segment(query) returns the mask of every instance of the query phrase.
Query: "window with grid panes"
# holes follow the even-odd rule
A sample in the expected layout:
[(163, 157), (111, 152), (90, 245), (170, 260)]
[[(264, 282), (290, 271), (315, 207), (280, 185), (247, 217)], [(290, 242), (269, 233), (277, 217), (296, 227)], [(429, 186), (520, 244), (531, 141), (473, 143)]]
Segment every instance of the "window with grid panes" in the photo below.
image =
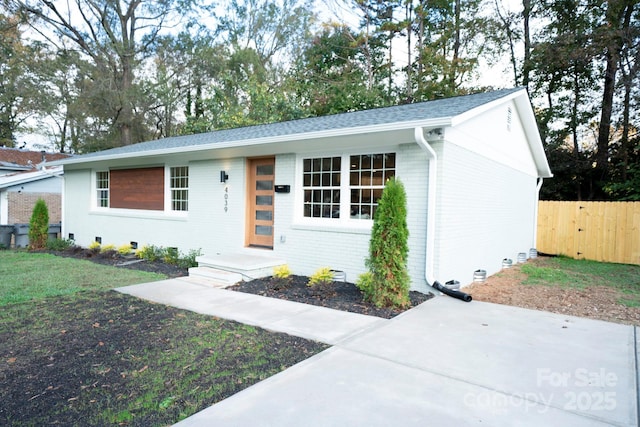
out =
[(182, 166), (178, 167), (170, 167), (170, 181), (171, 203), (171, 209), (174, 211), (188, 211), (188, 180), (189, 168), (186, 166)]
[(354, 219), (373, 219), (386, 182), (395, 175), (396, 160), (395, 153), (380, 154), (350, 155), (350, 162), (349, 183), (350, 191), (350, 217)]
[(341, 176), (341, 157), (325, 157), (317, 158), (303, 159), (303, 180), (304, 202), (304, 217), (319, 218), (340, 218)]
[(96, 173), (96, 180), (97, 202), (97, 207), (109, 207), (109, 171), (100, 171)]

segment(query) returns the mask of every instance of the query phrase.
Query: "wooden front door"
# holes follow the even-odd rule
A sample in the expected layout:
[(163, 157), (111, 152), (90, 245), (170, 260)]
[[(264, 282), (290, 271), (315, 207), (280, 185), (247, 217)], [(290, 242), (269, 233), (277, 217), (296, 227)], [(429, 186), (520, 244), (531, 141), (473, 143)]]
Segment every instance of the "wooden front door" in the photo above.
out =
[(247, 245), (260, 247), (273, 248), (274, 203), (275, 158), (248, 159), (248, 196)]

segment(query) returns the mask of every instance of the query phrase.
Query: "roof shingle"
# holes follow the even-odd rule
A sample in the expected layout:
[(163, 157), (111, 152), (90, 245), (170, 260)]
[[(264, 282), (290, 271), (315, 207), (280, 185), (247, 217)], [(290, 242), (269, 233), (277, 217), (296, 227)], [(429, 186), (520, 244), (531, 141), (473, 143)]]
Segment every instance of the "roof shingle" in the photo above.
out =
[(152, 151), (219, 143), (319, 132), (331, 130), (354, 128), (385, 124), (397, 123), (453, 117), (523, 89), (514, 88), (442, 99), (431, 101), (365, 110), (289, 121), (216, 131), (199, 134), (171, 137), (111, 149), (75, 157), (75, 159), (92, 158), (110, 155), (131, 154)]

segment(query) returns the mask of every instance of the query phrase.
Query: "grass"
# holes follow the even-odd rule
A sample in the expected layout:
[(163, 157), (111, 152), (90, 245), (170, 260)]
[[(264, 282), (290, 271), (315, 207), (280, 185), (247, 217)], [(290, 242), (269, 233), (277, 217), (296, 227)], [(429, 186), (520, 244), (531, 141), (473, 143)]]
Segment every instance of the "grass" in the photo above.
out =
[(258, 328), (148, 302), (109, 290), (115, 287), (164, 278), (159, 275), (99, 265), (86, 261), (25, 252), (0, 251), (0, 378), (4, 379), (0, 392), (3, 409), (0, 413), (0, 425), (43, 425), (170, 425), (294, 364), (324, 349), (325, 345), (282, 334), (271, 333)]
[(564, 257), (547, 258), (542, 262), (524, 264), (520, 270), (528, 276), (522, 283), (528, 285), (558, 286), (568, 288), (583, 289), (593, 286), (605, 286), (619, 292), (622, 296), (618, 299), (618, 303), (632, 307), (640, 307), (640, 266), (623, 264), (606, 263), (587, 260), (578, 260)]
[(156, 281), (166, 277), (159, 274), (111, 267), (94, 263), (90, 261), (58, 257), (53, 255), (41, 253), (31, 253), (24, 251), (0, 251), (0, 307), (7, 304), (38, 300), (49, 297), (68, 295), (85, 290), (101, 291), (120, 286), (126, 286), (131, 284)]

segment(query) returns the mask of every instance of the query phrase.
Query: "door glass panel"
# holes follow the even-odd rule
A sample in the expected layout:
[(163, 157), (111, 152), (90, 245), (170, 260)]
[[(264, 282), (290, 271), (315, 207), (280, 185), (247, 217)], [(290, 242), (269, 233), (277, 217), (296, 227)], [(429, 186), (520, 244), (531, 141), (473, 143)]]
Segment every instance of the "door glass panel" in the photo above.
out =
[(258, 235), (271, 235), (272, 233), (272, 227), (270, 226), (255, 225), (255, 234)]
[(257, 165), (256, 168), (256, 175), (260, 176), (267, 175), (273, 175), (274, 171), (274, 165)]
[(256, 213), (256, 220), (271, 221), (273, 218), (273, 213), (274, 212), (270, 211), (257, 210)]
[(256, 205), (261, 206), (271, 206), (273, 203), (273, 197), (271, 196), (256, 196)]
[(273, 181), (269, 180), (257, 180), (256, 183), (256, 190), (271, 190), (273, 187)]

